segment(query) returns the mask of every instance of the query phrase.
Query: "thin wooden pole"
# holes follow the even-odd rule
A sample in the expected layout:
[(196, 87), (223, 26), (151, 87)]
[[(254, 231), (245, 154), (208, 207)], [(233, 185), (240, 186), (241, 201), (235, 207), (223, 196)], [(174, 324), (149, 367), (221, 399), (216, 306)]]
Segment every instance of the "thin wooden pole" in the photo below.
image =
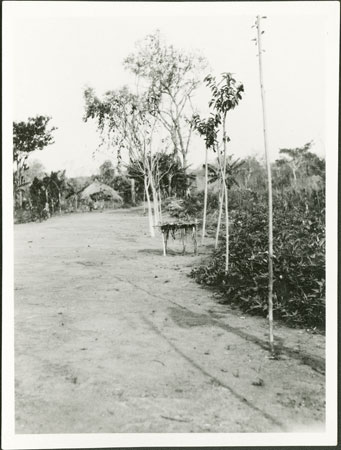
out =
[(273, 213), (271, 169), (268, 148), (267, 129), (266, 112), (266, 108), (264, 84), (263, 79), (262, 56), (261, 34), (260, 23), (260, 16), (257, 16), (258, 51), (260, 84), (263, 116), (263, 129), (265, 153), (267, 171), (268, 191), (268, 229), (269, 233), (268, 240), (268, 270), (269, 274), (268, 293), (268, 308), (269, 330), (269, 341), (271, 353), (274, 353), (273, 319)]
[(227, 152), (227, 144), (226, 139), (227, 141), (226, 130), (226, 112), (223, 119), (223, 147), (224, 151), (223, 182), (223, 187), (225, 195), (225, 229), (226, 227), (225, 234), (226, 247), (225, 258), (225, 274), (229, 273), (228, 272), (229, 262), (229, 225), (228, 202), (228, 191), (226, 175)]

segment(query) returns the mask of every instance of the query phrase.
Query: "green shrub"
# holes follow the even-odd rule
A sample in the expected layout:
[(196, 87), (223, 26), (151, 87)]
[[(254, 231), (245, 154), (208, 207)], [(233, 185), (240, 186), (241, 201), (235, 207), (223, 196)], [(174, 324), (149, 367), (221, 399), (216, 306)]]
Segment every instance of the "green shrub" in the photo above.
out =
[[(303, 192), (289, 192), (274, 195), (274, 319), (284, 319), (288, 324), (324, 328), (325, 322), (325, 224), (324, 195), (322, 191), (309, 193)], [(268, 276), (267, 239), (267, 200), (265, 195), (245, 191), (239, 200), (240, 207), (233, 210), (231, 215), (230, 254), (230, 265), (229, 272), (225, 277), (225, 247), (223, 242), (207, 263), (193, 270), (191, 275), (200, 283), (219, 288), (223, 294), (224, 301), (238, 306), (247, 313), (267, 315)]]

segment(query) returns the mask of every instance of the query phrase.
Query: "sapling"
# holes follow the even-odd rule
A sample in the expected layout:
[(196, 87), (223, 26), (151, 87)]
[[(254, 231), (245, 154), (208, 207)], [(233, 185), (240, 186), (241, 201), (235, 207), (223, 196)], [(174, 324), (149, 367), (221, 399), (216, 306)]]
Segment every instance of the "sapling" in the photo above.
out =
[(201, 243), (203, 246), (206, 232), (207, 201), (208, 193), (208, 151), (211, 147), (214, 151), (214, 149), (217, 138), (216, 125), (216, 118), (212, 116), (207, 119), (203, 119), (201, 120), (199, 115), (193, 115), (193, 121), (194, 127), (199, 134), (204, 137), (205, 141), (205, 179), (204, 202), (203, 222), (202, 229), (202, 238)]
[(227, 143), (229, 139), (226, 132), (226, 123), (227, 113), (236, 107), (242, 98), (241, 94), (244, 90), (243, 84), (237, 84), (231, 73), (223, 73), (221, 81), (217, 83), (215, 77), (208, 75), (205, 79), (207, 86), (211, 89), (212, 97), (208, 105), (215, 110), (215, 122), (216, 126), (222, 125), (223, 158), (223, 165), (221, 173), (222, 181), (222, 188), (224, 193), (221, 197), (221, 203), (220, 208), (222, 208), (222, 203), (225, 198), (225, 221), (226, 229), (225, 236), (226, 244), (225, 267), (225, 274), (227, 274), (229, 265), (229, 225), (228, 202), (228, 189), (226, 168), (227, 158)]

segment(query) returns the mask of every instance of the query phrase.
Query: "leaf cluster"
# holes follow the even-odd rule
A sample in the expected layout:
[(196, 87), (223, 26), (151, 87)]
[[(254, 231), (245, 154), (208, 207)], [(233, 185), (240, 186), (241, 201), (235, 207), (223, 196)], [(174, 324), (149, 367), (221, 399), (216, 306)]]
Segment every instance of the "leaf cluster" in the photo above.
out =
[(214, 108), (217, 113), (223, 116), (230, 110), (235, 108), (239, 103), (242, 98), (242, 93), (244, 92), (244, 88), (243, 84), (237, 82), (231, 73), (226, 72), (222, 73), (222, 78), (218, 83), (215, 77), (211, 75), (207, 75), (204, 80), (211, 91), (212, 97), (209, 103), (209, 106)]
[(218, 128), (221, 123), (221, 119), (219, 114), (212, 114), (209, 118), (205, 119), (201, 119), (199, 114), (194, 114), (192, 117), (192, 124), (193, 128), (197, 131), (200, 136), (204, 137), (206, 148), (215, 150), (218, 142)]
[(37, 150), (41, 150), (46, 146), (54, 143), (52, 134), (56, 127), (52, 127), (48, 130), (48, 125), (51, 119), (50, 117), (40, 115), (33, 118), (29, 118), (26, 122), (22, 121), (18, 122), (13, 122), (13, 139), (14, 161), (18, 160), (20, 153), (29, 153)]

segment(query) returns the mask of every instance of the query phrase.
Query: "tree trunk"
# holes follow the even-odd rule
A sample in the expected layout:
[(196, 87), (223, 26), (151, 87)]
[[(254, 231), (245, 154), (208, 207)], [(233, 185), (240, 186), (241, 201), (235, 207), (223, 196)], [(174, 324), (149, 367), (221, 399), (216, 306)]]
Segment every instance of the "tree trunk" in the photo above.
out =
[(144, 181), (144, 185), (146, 197), (147, 198), (148, 212), (149, 228), (151, 237), (153, 237), (155, 236), (155, 232), (154, 227), (151, 202), (149, 193), (149, 189), (146, 178), (145, 176)]
[(168, 177), (168, 196), (171, 197), (172, 195), (172, 176), (169, 172)]
[(145, 209), (146, 195), (145, 189), (144, 188), (143, 199), (143, 214), (145, 214)]
[(161, 191), (159, 187), (158, 192), (158, 196), (159, 212), (159, 220), (161, 224), (162, 222), (162, 202)]
[(206, 230), (206, 224), (207, 206), (208, 186), (208, 149), (206, 146), (205, 153), (205, 182), (204, 201), (204, 206), (203, 219), (202, 234), (202, 238), (201, 243), (203, 246)]
[(135, 205), (136, 204), (136, 200), (135, 185), (135, 179), (131, 178), (131, 199), (132, 205)]
[(224, 186), (225, 200), (225, 217), (226, 237), (226, 247), (225, 266), (225, 274), (229, 273), (228, 272), (229, 264), (229, 221), (228, 202), (228, 187), (226, 182)]
[(224, 189), (223, 185), (221, 185), (221, 189), (219, 195), (219, 209), (217, 226), (215, 242), (215, 249), (218, 249), (219, 237), (221, 222), (222, 212), (223, 208), (224, 194)]
[(293, 175), (294, 181), (295, 188), (297, 185), (297, 179), (296, 172), (295, 168), (292, 168)]
[(268, 291), (268, 308), (269, 330), (269, 341), (271, 353), (274, 353), (273, 321), (273, 216), (272, 193), (272, 183), (270, 162), (268, 150), (267, 128), (266, 115), (266, 109), (264, 85), (263, 81), (262, 60), (261, 32), (260, 27), (260, 16), (257, 16), (257, 24), (259, 60), (259, 69), (260, 83), (263, 118), (263, 127), (264, 143), (267, 172), (268, 192), (268, 270), (269, 274)]
[(150, 182), (153, 198), (153, 204), (154, 220), (154, 224), (155, 226), (159, 225), (160, 220), (159, 215), (159, 214), (158, 195), (156, 190), (152, 179), (151, 178)]
[(23, 201), (23, 194), (21, 190), (19, 190), (19, 208), (22, 209)]
[(182, 152), (183, 166), (183, 168), (186, 175), (187, 173), (187, 156), (185, 152)]
[(59, 205), (59, 210), (60, 216), (62, 214), (61, 203), (61, 195), (59, 191), (58, 195)]

